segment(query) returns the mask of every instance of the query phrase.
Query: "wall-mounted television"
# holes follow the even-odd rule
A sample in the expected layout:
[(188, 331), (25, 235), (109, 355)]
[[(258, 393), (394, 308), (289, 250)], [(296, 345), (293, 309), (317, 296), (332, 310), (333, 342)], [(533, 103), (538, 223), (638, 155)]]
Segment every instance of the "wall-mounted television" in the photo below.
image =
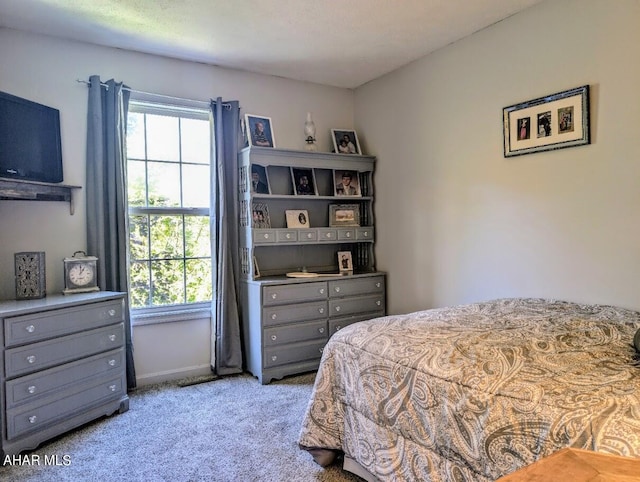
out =
[(61, 145), (59, 110), (0, 91), (0, 177), (7, 178), (52, 183), (58, 183), (63, 181), (63, 170)]

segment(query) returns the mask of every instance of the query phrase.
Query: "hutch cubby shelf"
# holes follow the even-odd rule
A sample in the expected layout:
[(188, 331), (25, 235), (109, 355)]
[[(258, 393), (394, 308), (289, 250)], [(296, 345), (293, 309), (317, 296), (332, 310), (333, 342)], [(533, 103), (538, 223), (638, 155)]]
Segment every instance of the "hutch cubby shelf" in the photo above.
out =
[(73, 215), (75, 210), (74, 201), (74, 190), (81, 189), (79, 186), (74, 186), (13, 179), (0, 178), (0, 199), (5, 200), (57, 201), (62, 201), (69, 202), (70, 210), (70, 214)]
[[(256, 147), (248, 147), (239, 152), (239, 206), (242, 314), (248, 370), (263, 383), (269, 383), (272, 379), (316, 369), (324, 346), (333, 333), (350, 323), (385, 315), (385, 274), (375, 270), (374, 186), (372, 182), (376, 157)], [(336, 185), (345, 170), (351, 173), (358, 188), (358, 196), (337, 195)], [(297, 193), (295, 172), (300, 170), (309, 172), (313, 194), (304, 195)], [(343, 276), (339, 272), (337, 252), (351, 251), (354, 272)], [(332, 221), (332, 212), (344, 204), (354, 211), (356, 221), (344, 223)], [(252, 173), (254, 165), (259, 167), (263, 182), (269, 186), (267, 191), (255, 192), (252, 188)], [(287, 226), (286, 210), (305, 212), (303, 225), (296, 227)], [(257, 210), (268, 213), (268, 222), (256, 222), (253, 215)], [(286, 276), (290, 273), (303, 273), (304, 278)]]

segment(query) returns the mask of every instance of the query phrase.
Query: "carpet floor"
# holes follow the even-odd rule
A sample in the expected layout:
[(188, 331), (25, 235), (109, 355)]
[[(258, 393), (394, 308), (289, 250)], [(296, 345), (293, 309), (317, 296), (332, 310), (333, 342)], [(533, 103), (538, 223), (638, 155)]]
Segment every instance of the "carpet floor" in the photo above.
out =
[(263, 386), (253, 377), (246, 374), (193, 384), (178, 382), (146, 386), (130, 393), (130, 408), (127, 412), (98, 420), (41, 445), (37, 450), (21, 454), (22, 458), (33, 463), (5, 463), (0, 466), (0, 480), (25, 482), (164, 481), (179, 482), (214, 481), (229, 482), (272, 481), (276, 482), (309, 481), (332, 482), (357, 482), (363, 480), (335, 466), (323, 469), (314, 462), (310, 454), (298, 448), (297, 441), (303, 415), (309, 400), (315, 372), (283, 379)]

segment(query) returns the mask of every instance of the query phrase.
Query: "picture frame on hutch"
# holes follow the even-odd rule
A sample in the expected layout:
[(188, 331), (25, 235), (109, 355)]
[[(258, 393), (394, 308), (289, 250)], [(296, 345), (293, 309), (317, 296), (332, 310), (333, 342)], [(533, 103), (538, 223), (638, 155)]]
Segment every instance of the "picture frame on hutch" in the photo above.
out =
[(360, 188), (358, 172), (353, 170), (333, 170), (334, 180), (334, 196), (353, 197), (361, 197), (361, 190)]
[(294, 190), (295, 195), (317, 195), (317, 190), (314, 170), (310, 168), (299, 168), (291, 167), (291, 173)]
[(275, 138), (272, 125), (271, 118), (269, 117), (250, 114), (245, 114), (245, 127), (247, 131), (247, 138), (249, 146), (276, 148)]
[(343, 129), (331, 129), (331, 135), (333, 143), (334, 153), (351, 154), (361, 155), (362, 153), (356, 132), (355, 130)]
[(358, 204), (331, 204), (329, 207), (329, 227), (346, 226), (360, 226), (360, 209)]
[(267, 171), (265, 167), (257, 164), (251, 164), (251, 171), (250, 188), (252, 193), (259, 194), (271, 194)]

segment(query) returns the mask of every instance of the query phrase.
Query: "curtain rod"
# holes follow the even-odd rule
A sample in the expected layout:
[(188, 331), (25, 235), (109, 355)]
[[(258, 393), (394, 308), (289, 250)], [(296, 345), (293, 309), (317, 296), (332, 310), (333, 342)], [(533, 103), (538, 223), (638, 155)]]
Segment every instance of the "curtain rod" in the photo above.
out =
[[(196, 103), (200, 103), (209, 107), (209, 102), (198, 100), (189, 99), (178, 97), (171, 96), (160, 94), (146, 92), (132, 89), (128, 87), (123, 87), (123, 90), (126, 90), (132, 93), (150, 96), (155, 97), (160, 97), (168, 99), (191, 102)], [(89, 86), (91, 82), (81, 79), (76, 79), (76, 82), (85, 84)], [(221, 104), (227, 109), (231, 109), (231, 104), (227, 103)], [(108, 89), (108, 84), (101, 82), (100, 85)]]

